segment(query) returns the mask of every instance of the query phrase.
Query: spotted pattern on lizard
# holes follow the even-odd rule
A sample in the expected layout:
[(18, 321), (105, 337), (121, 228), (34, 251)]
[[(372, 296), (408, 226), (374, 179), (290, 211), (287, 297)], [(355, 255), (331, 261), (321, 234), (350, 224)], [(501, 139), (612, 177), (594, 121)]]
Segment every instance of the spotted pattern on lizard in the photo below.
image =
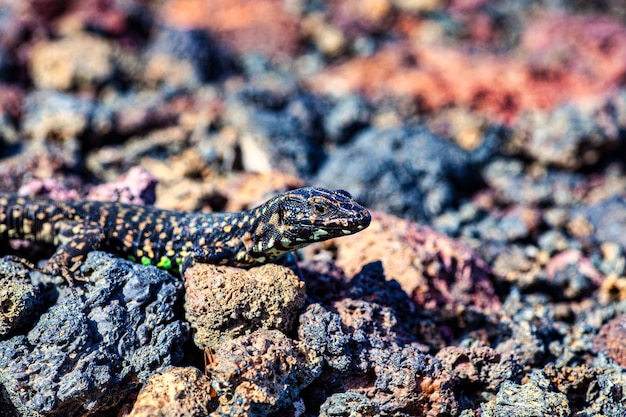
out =
[[(265, 263), (287, 253), (312, 243), (356, 233), (366, 228), (370, 222), (370, 213), (353, 199), (347, 191), (309, 187), (291, 191), (275, 196), (255, 209), (232, 213), (205, 213), (172, 211), (149, 207), (107, 202), (79, 201), (63, 202), (29, 199), (8, 194), (0, 194), (0, 239), (20, 239), (50, 243), (56, 246), (56, 251), (41, 269), (45, 273), (63, 276), (70, 282), (89, 252), (98, 249), (107, 251), (146, 265), (154, 265), (167, 270), (178, 272), (196, 262), (248, 267)], [(29, 262), (20, 258), (9, 257), (31, 266)]]

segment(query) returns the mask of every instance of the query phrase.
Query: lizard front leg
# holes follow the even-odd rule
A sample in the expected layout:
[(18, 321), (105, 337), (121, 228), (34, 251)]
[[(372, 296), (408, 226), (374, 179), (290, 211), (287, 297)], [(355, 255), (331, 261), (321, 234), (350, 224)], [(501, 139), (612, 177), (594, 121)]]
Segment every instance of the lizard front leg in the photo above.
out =
[(184, 257), (181, 267), (181, 276), (186, 269), (190, 267), (195, 263), (226, 264), (234, 259), (235, 252), (231, 248), (225, 247), (210, 246), (208, 247), (199, 247), (193, 248), (193, 250)]

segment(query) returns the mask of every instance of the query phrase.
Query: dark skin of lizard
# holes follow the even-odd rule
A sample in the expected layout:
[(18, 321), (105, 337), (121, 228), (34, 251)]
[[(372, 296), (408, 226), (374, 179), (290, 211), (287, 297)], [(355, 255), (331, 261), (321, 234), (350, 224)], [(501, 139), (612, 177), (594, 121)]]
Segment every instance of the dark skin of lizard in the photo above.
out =
[[(235, 213), (211, 213), (183, 212), (117, 203), (84, 201), (63, 202), (31, 199), (0, 193), (0, 240), (19, 239), (48, 243), (56, 246), (57, 250), (41, 269), (44, 273), (62, 276), (71, 283), (76, 272), (91, 250), (104, 250), (146, 265), (154, 265), (177, 273), (197, 262), (242, 267), (256, 266), (270, 261), (282, 255), (315, 242), (356, 233), (366, 228), (371, 220), (370, 213), (352, 199), (346, 191), (310, 187), (291, 191), (275, 196), (257, 208)], [(32, 267), (28, 261), (9, 255), (8, 260), (15, 260)]]

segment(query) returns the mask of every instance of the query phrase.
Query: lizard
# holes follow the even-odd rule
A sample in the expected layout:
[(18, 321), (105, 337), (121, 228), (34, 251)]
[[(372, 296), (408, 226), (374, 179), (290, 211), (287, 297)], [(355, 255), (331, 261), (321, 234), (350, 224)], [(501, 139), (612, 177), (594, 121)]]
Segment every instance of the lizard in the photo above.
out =
[[(145, 265), (151, 265), (180, 274), (195, 262), (245, 267), (250, 267), (266, 263), (285, 254), (313, 243), (356, 233), (369, 226), (371, 219), (369, 211), (357, 203), (347, 191), (313, 187), (305, 187), (279, 194), (258, 207), (238, 212), (220, 213), (186, 212), (113, 202), (81, 201), (59, 201), (27, 198), (9, 194), (0, 194), (0, 240), (16, 239), (43, 242), (56, 246), (56, 250), (39, 270), (50, 275), (61, 275), (71, 284), (88, 253), (100, 249)], [(19, 262), (36, 269), (28, 260), (8, 254), (5, 259)]]

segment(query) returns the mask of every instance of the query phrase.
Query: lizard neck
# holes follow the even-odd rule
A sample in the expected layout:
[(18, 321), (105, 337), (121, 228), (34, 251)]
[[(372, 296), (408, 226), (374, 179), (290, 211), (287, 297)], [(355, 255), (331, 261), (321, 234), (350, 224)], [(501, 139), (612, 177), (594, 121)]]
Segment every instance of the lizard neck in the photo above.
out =
[(290, 252), (294, 248), (287, 248), (283, 243), (285, 237), (287, 232), (288, 226), (283, 223), (279, 210), (277, 210), (277, 203), (275, 198), (262, 205), (252, 210), (245, 212), (250, 218), (254, 219), (242, 237), (242, 242), (244, 245), (248, 256), (260, 262), (264, 262)]

